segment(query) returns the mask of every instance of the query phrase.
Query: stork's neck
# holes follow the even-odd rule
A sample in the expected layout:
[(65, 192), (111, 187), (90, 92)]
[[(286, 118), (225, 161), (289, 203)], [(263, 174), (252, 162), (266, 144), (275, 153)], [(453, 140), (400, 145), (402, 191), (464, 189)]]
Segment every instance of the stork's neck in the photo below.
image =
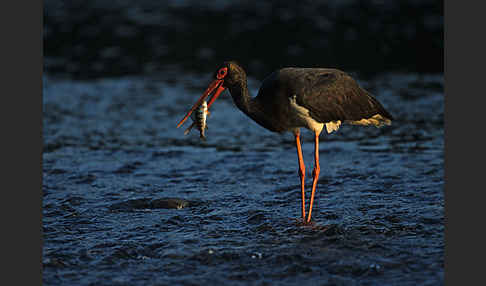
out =
[(250, 95), (249, 92), (246, 79), (237, 82), (228, 88), (233, 99), (237, 107), (246, 114), (250, 116), (250, 115), (253, 111), (253, 100)]
[(266, 116), (263, 106), (258, 99), (258, 97), (251, 97), (248, 90), (246, 78), (237, 82), (229, 87), (228, 88), (235, 104), (241, 111), (258, 123), (263, 126), (270, 128), (268, 124), (269, 120)]

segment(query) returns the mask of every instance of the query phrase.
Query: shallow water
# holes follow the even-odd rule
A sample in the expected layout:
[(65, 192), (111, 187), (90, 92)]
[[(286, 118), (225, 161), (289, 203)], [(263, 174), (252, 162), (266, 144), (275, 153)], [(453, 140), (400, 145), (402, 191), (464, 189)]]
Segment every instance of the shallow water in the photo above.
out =
[[(277, 281), (282, 285), (300, 284), (305, 285), (442, 285), (444, 280), (444, 109), (443, 76), (387, 73), (367, 81), (359, 81), (396, 117), (392, 126), (380, 128), (343, 125), (335, 134), (321, 134), (320, 154), (321, 172), (313, 210), (313, 226), (303, 226), (296, 220), (300, 215), (300, 185), (296, 152), (292, 135), (272, 133), (259, 126), (234, 107), (227, 90), (214, 105), (208, 121), (207, 142), (200, 141), (198, 132), (182, 135), (189, 122), (177, 129), (177, 124), (204, 89), (209, 79), (187, 76), (174, 82), (161, 81), (169, 75), (76, 81), (45, 75), (43, 86), (43, 130), (44, 142), (43, 167), (43, 280), (46, 285), (194, 285), (224, 283), (232, 285), (272, 285)], [(313, 135), (303, 130), (303, 148), (309, 192), (313, 165)], [(252, 93), (256, 95), (259, 81), (252, 78), (249, 83)]]

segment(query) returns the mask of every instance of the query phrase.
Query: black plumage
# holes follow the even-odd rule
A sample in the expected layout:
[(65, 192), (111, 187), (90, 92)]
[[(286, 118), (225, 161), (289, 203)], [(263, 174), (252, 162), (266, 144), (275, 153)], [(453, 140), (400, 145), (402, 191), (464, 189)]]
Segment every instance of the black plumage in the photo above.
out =
[(377, 115), (381, 115), (385, 121), (394, 119), (375, 98), (362, 88), (358, 84), (353, 78), (346, 73), (337, 69), (313, 68), (284, 68), (276, 71), (265, 78), (256, 97), (252, 98), (248, 94), (246, 73), (236, 62), (227, 62), (228, 72), (224, 85), (229, 89), (236, 106), (262, 126), (274, 132), (280, 132), (291, 131), (295, 128), (306, 126), (296, 126), (292, 115), (294, 111), (290, 103), (290, 99), (295, 96), (295, 100), (298, 105), (308, 110), (311, 118), (320, 123), (325, 123), (339, 120), (346, 123), (351, 123)]
[[(212, 92), (216, 90), (208, 105), (208, 109), (225, 88), (229, 90), (235, 104), (240, 110), (266, 129), (276, 132), (284, 132), (288, 131), (294, 133), (299, 163), (299, 174), (301, 182), (302, 202), (302, 217), (305, 223), (310, 223), (315, 191), (320, 172), (319, 157), (319, 136), (324, 127), (329, 133), (338, 129), (342, 123), (379, 126), (391, 123), (392, 117), (378, 101), (358, 84), (353, 78), (344, 72), (337, 69), (317, 68), (285, 68), (277, 70), (264, 79), (256, 97), (250, 97), (248, 90), (246, 73), (241, 66), (233, 61), (226, 62), (214, 73), (214, 79), (207, 89), (183, 119), (178, 123), (179, 128), (190, 115)], [(308, 214), (306, 220), (305, 195), (305, 165), (303, 159), (300, 137), (300, 127), (306, 128), (314, 132), (315, 158), (314, 162), (312, 190)]]

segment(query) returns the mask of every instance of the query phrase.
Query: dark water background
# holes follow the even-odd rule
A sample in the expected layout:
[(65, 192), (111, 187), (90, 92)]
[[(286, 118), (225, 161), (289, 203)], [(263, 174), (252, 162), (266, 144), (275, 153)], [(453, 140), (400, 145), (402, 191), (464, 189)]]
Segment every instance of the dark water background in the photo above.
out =
[[(215, 2), (210, 6), (202, 6), (196, 1), (67, 1), (46, 1), (44, 13), (43, 139), (43, 281), (45, 285), (211, 285), (223, 283), (230, 285), (442, 285), (444, 281), (444, 103), (442, 3), (431, 1), (368, 1), (284, 2), (248, 5), (241, 1)], [(213, 106), (205, 143), (200, 140), (195, 131), (186, 136), (175, 126), (210, 81), (209, 76), (222, 61), (230, 58), (240, 61), (248, 71), (250, 91), (255, 95), (264, 76), (281, 65), (337, 67), (349, 72), (397, 118), (390, 127), (381, 128), (342, 126), (337, 133), (322, 134), (320, 147), (321, 171), (313, 213), (314, 226), (301, 226), (295, 219), (300, 216), (300, 192), (297, 157), (292, 136), (272, 133), (259, 126), (234, 107), (226, 90)], [(313, 164), (313, 135), (303, 131), (303, 148), (309, 191)]]

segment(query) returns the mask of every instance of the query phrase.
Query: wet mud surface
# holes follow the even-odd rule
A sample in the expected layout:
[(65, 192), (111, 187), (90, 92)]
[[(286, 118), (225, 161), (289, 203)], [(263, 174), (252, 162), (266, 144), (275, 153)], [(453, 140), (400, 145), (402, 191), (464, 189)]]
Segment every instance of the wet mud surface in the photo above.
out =
[[(443, 75), (385, 74), (360, 82), (396, 117), (392, 126), (380, 128), (353, 126), (342, 126), (337, 133), (321, 134), (320, 154), (321, 172), (314, 205), (312, 225), (300, 225), (300, 192), (297, 157), (292, 135), (271, 133), (250, 120), (234, 106), (226, 90), (211, 108), (206, 141), (201, 141), (197, 132), (182, 135), (188, 123), (177, 129), (176, 125), (204, 89), (209, 79), (187, 76), (175, 82), (161, 81), (169, 75), (77, 81), (44, 75), (43, 88), (43, 281), (45, 285), (212, 285), (223, 283), (230, 285), (307, 285), (442, 285), (444, 280), (444, 108)], [(303, 131), (303, 149), (307, 172), (307, 190), (310, 191), (313, 163), (313, 137), (309, 131)], [(255, 96), (260, 81), (251, 78), (249, 85)]]

